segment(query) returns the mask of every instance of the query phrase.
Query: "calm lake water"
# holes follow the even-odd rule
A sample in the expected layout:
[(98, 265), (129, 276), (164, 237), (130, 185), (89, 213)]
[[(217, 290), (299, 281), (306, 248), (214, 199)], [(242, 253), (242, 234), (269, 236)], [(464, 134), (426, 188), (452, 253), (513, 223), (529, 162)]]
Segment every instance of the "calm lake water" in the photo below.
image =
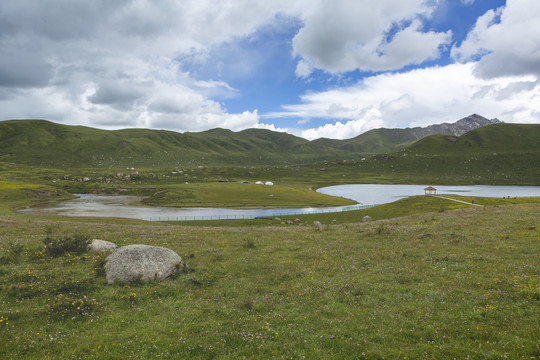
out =
[[(319, 192), (330, 195), (348, 198), (367, 205), (374, 204), (382, 204), (392, 202), (404, 198), (416, 195), (424, 195), (424, 189), (429, 185), (392, 185), (370, 184), (353, 184), (349, 185), (341, 185), (328, 187), (319, 189)], [(480, 185), (472, 186), (434, 186), (437, 190), (437, 195), (456, 195), (467, 196), (490, 197), (533, 197), (540, 196), (540, 186), (502, 186)]]
[[(129, 205), (139, 201), (140, 198), (133, 196), (108, 196), (84, 194), (80, 194), (78, 198), (52, 205), (24, 209), (19, 212), (30, 214), (41, 214), (73, 216), (116, 217), (150, 220), (185, 220), (238, 218), (269, 217), (285, 215), (343, 211), (358, 208), (353, 206), (316, 208), (317, 207), (295, 208), (242, 209), (218, 208), (182, 208), (160, 207), (144, 207)], [(417, 195), (423, 195), (426, 185), (393, 185), (361, 184), (359, 185), (343, 185), (321, 188), (319, 192), (330, 195), (348, 198), (356, 201), (361, 205), (367, 206), (392, 202), (407, 197)], [(489, 197), (511, 197), (540, 196), (540, 186), (436, 186), (438, 195), (455, 195)]]
[(317, 208), (318, 207), (292, 208), (262, 208), (258, 209), (218, 208), (185, 208), (163, 207), (145, 207), (130, 205), (141, 200), (138, 196), (108, 196), (85, 194), (77, 194), (78, 198), (61, 202), (53, 205), (47, 205), (19, 210), (19, 212), (30, 214), (44, 214), (53, 215), (76, 216), (113, 217), (129, 218), (145, 220), (201, 220), (236, 219), (262, 217), (274, 217), (280, 215), (304, 214), (326, 212), (336, 212), (356, 208), (349, 206)]

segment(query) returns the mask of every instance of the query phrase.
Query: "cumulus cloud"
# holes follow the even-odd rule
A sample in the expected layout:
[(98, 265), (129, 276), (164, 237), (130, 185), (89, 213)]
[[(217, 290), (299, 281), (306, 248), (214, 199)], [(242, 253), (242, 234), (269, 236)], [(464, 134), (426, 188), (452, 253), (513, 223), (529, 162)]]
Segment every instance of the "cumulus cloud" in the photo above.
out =
[(372, 0), (360, 1), (337, 0), (320, 2), (305, 20), (305, 25), (293, 39), (294, 54), (302, 58), (298, 63), (297, 76), (307, 77), (311, 69), (317, 68), (332, 73), (341, 73), (359, 69), (365, 71), (375, 71), (399, 69), (411, 64), (418, 64), (428, 60), (438, 58), (442, 48), (450, 44), (452, 32), (443, 32), (423, 31), (420, 19), (429, 15), (433, 9), (429, 2), (422, 0), (405, 0), (397, 2), (392, 0)]
[[(508, 121), (539, 122), (540, 39), (534, 35), (540, 33), (540, 3), (536, 0), (508, 0), (505, 7), (485, 13), (463, 42), (452, 47), (452, 55), (460, 64), (409, 71), (400, 74), (388, 73), (369, 77), (352, 86), (317, 92), (306, 92), (297, 104), (284, 106), (282, 113), (260, 114), (256, 108), (242, 109), (232, 114), (221, 101), (242, 95), (240, 90), (216, 77), (199, 79), (186, 70), (185, 63), (203, 62), (217, 51), (228, 48), (237, 67), (227, 69), (248, 77), (260, 69), (257, 58), (267, 55), (263, 50), (241, 53), (235, 45), (265, 25), (279, 23), (280, 19), (294, 19), (294, 37), (285, 39), (296, 62), (296, 77), (309, 81), (314, 70), (340, 75), (354, 70), (373, 71), (391, 71), (437, 59), (446, 48), (452, 46), (452, 31), (433, 31), (423, 26), (440, 1), (426, 0), (222, 0), (166, 0), (158, 1), (140, 0), (94, 1), (72, 0), (3, 0), (0, 4), (0, 104), (2, 118), (45, 118), (56, 121), (109, 128), (128, 127), (166, 128), (181, 131), (199, 131), (214, 127), (224, 127), (234, 130), (255, 127), (283, 130), (270, 123), (273, 118), (293, 118), (304, 127), (308, 122), (323, 119), (331, 122), (304, 132), (305, 137), (350, 137), (374, 127), (401, 127), (412, 123), (419, 126), (442, 121), (451, 121), (474, 112)], [(472, 4), (474, 0), (461, 0), (465, 4)]]
[(399, 128), (429, 125), (435, 123), (452, 122), (476, 112), (491, 118), (498, 117), (505, 122), (540, 123), (540, 84), (534, 76), (510, 76), (493, 79), (485, 79), (475, 76), (473, 63), (419, 69), (405, 73), (379, 75), (366, 78), (353, 86), (334, 90), (307, 94), (303, 96), (300, 104), (287, 105), (282, 112), (267, 115), (276, 118), (321, 119), (332, 119), (333, 122), (296, 133), (310, 139), (325, 137), (342, 139), (354, 137), (367, 130), (380, 127)]
[(351, 138), (364, 132), (375, 128), (382, 127), (383, 123), (380, 119), (370, 121), (363, 119), (358, 120), (351, 120), (343, 123), (339, 120), (334, 124), (328, 124), (315, 128), (306, 130), (301, 133), (302, 137), (311, 140), (321, 138), (346, 139)]
[(475, 69), (475, 73), (479, 76), (486, 78), (501, 76), (531, 74), (540, 75), (540, 37), (536, 35), (540, 33), (540, 2), (536, 0), (507, 0), (506, 6), (496, 10), (490, 10), (478, 19), (474, 28), (460, 45), (454, 46), (452, 50), (452, 56), (459, 61), (467, 61), (480, 59)]
[(200, 80), (181, 70), (181, 59), (186, 56), (204, 58), (212, 46), (252, 33), (256, 28), (283, 10), (296, 15), (307, 1), (298, 1), (291, 5), (286, 0), (258, 1), (239, 0), (235, 1), (188, 0), (180, 2), (171, 0), (155, 2), (140, 0), (101, 1), (55, 0), (47, 1), (7, 0), (0, 3), (0, 88), (5, 96), (0, 96), (3, 118), (45, 117), (53, 120), (108, 127), (123, 126), (150, 126), (170, 128), (176, 130), (200, 130), (220, 126), (237, 130), (259, 124), (257, 109), (249, 109), (238, 114), (231, 114), (213, 98), (225, 99), (237, 95), (238, 91), (222, 81), (209, 79)]

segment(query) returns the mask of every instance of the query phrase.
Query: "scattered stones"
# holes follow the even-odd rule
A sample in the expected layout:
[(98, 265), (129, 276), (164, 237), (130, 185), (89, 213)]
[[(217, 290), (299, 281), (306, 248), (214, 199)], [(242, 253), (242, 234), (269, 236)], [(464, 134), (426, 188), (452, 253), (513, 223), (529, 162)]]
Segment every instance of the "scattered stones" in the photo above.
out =
[(302, 221), (298, 218), (297, 218), (293, 221), (296, 223), (300, 223)]
[(369, 216), (364, 216), (362, 220), (363, 223), (372, 221), (372, 218)]
[(97, 239), (93, 239), (90, 245), (90, 251), (93, 252), (107, 252), (116, 250), (118, 247), (117, 245), (111, 242), (103, 240)]
[(313, 224), (316, 228), (317, 229), (320, 231), (322, 231), (324, 228), (323, 224), (318, 221), (314, 221)]
[(107, 259), (105, 267), (106, 278), (109, 285), (116, 281), (129, 282), (140, 280), (147, 282), (152, 280), (161, 281), (171, 276), (184, 267), (182, 260), (178, 254), (171, 250), (161, 247), (142, 245), (129, 245), (116, 249)]
[(276, 218), (275, 216), (274, 221), (278, 221), (281, 222), (281, 218), (277, 217)]

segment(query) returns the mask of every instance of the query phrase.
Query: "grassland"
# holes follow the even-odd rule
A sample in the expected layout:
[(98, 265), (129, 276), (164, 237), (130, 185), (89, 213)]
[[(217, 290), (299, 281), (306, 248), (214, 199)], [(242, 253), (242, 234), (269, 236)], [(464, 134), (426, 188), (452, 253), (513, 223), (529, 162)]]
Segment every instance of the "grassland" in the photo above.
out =
[[(132, 220), (76, 219), (11, 216), (0, 217), (0, 357), (6, 359), (60, 359), (64, 358), (113, 359), (183, 358), (198, 359), (278, 358), (433, 359), (461, 358), (482, 359), (537, 359), (540, 355), (538, 332), (540, 291), (540, 235), (539, 204), (511, 204), (474, 208), (448, 210), (364, 223), (329, 225), (322, 231), (310, 226), (222, 227), (194, 227), (142, 222)], [(88, 254), (50, 257), (41, 253), (46, 229), (52, 229), (59, 234), (81, 233), (125, 245), (139, 243), (169, 247), (179, 253), (191, 269), (163, 283), (106, 285), (105, 279), (94, 272), (99, 269), (100, 255)]]
[[(13, 208), (69, 198), (72, 193), (130, 194), (144, 196), (146, 204), (174, 206), (263, 206), (342, 205), (349, 200), (326, 197), (312, 190), (322, 186), (345, 183), (470, 184), (540, 185), (539, 127), (503, 124), (478, 130), (462, 137), (433, 136), (400, 151), (362, 159), (359, 153), (345, 156), (341, 149), (324, 153), (330, 143), (323, 141), (311, 144), (289, 135), (263, 131), (246, 131), (241, 134), (219, 129), (197, 134), (127, 130), (112, 132), (35, 121), (28, 130), (20, 122), (0, 123), (0, 282), (0, 359), (147, 359), (152, 358), (229, 359), (248, 358), (463, 359), (539, 359), (540, 243), (540, 198), (506, 199), (458, 198), (485, 207), (478, 207), (423, 195), (360, 211), (300, 216), (300, 224), (281, 225), (299, 216), (270, 219), (174, 223), (149, 223), (137, 220), (14, 215)], [(166, 282), (107, 285), (101, 271), (105, 255), (68, 253), (56, 258), (43, 253), (43, 239), (51, 230), (60, 235), (80, 235), (112, 241), (119, 245), (144, 244), (163, 246), (179, 252), (190, 270)], [(277, 186), (256, 186), (255, 181), (273, 181)], [(352, 141), (344, 146), (353, 152), (360, 146)], [(297, 155), (287, 159), (280, 150)], [(328, 155), (342, 160), (322, 161)], [(368, 214), (373, 222), (360, 222)], [(323, 227), (310, 225), (317, 219)]]

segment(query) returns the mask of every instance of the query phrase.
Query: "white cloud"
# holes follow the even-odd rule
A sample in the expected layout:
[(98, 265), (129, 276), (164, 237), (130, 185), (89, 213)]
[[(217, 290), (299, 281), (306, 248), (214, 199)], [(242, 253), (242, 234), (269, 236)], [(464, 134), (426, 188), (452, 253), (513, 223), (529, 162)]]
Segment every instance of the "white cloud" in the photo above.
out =
[(297, 65), (295, 73), (297, 77), (302, 78), (308, 78), (314, 70), (312, 65), (308, 62), (304, 60), (300, 60)]
[(482, 79), (474, 75), (474, 63), (468, 63), (414, 70), (406, 73), (394, 74), (384, 74), (367, 78), (351, 87), (303, 95), (301, 104), (287, 105), (281, 113), (268, 114), (265, 118), (329, 119), (335, 122), (303, 131), (302, 136), (312, 139), (322, 137), (337, 138), (341, 139), (354, 137), (367, 130), (380, 127), (399, 128), (430, 125), (435, 123), (452, 122), (474, 113), (478, 113), (489, 118), (497, 117), (506, 122), (517, 122), (536, 123), (540, 122), (540, 82), (533, 76), (511, 76), (492, 79)]
[(496, 11), (490, 10), (478, 19), (474, 28), (468, 35), (465, 41), (458, 46), (454, 46), (452, 50), (453, 57), (460, 61), (467, 61), (471, 59), (481, 58), (476, 67), (475, 71), (477, 75), (487, 78), (500, 76), (513, 75), (533, 74), (540, 75), (540, 21), (540, 2), (536, 0), (508, 0), (505, 7), (501, 8)]
[[(341, 73), (357, 69), (374, 71), (395, 69), (437, 58), (446, 46), (450, 46), (451, 31), (435, 32), (424, 29), (422, 23), (438, 4), (438, 0), (222, 0), (164, 0), (160, 1), (138, 0), (98, 1), (68, 0), (32, 1), (26, 0), (3, 0), (0, 5), (0, 106), (2, 118), (45, 118), (56, 121), (109, 128), (128, 127), (151, 127), (185, 131), (199, 131), (214, 127), (224, 127), (236, 130), (252, 127), (280, 129), (268, 121), (273, 117), (294, 117), (302, 126), (315, 119), (330, 119), (333, 123), (306, 131), (304, 136), (350, 137), (373, 127), (386, 126), (425, 125), (436, 122), (451, 121), (474, 112), (490, 117), (500, 116), (505, 121), (539, 122), (540, 39), (539, 0), (508, 0), (505, 8), (484, 14), (465, 41), (452, 49), (454, 58), (469, 63), (366, 78), (355, 86), (305, 94), (299, 104), (286, 106), (281, 114), (262, 116), (253, 108), (231, 113), (218, 101), (241, 95), (239, 90), (218, 79), (198, 79), (181, 68), (184, 60), (203, 62), (215, 50), (247, 37), (262, 26), (282, 18), (298, 18), (300, 28), (291, 43), (292, 55), (297, 57), (296, 76), (307, 80), (316, 68), (331, 73)], [(248, 76), (258, 70), (253, 53), (237, 53), (237, 72)]]
[(434, 8), (423, 0), (404, 0), (397, 2), (393, 0), (369, 0), (361, 1), (337, 0), (316, 3), (311, 14), (305, 18), (305, 25), (293, 39), (294, 54), (301, 57), (296, 74), (305, 78), (309, 69), (306, 65), (332, 73), (341, 73), (358, 69), (370, 71), (391, 70), (398, 69), (411, 64), (418, 64), (430, 59), (438, 58), (442, 47), (449, 45), (451, 38), (451, 32), (423, 32), (420, 19), (430, 14)]
[(353, 120), (343, 123), (339, 121), (333, 124), (326, 124), (317, 128), (309, 129), (302, 132), (301, 136), (307, 139), (311, 140), (319, 138), (348, 139), (356, 136), (364, 132), (375, 128), (382, 127), (383, 122), (380, 119), (372, 121), (362, 119), (360, 120)]
[(263, 129), (279, 132), (290, 132), (290, 129), (277, 127), (273, 124), (259, 123), (252, 127), (254, 128)]
[(287, 0), (263, 1), (238, 0), (234, 1), (188, 0), (182, 1), (166, 0), (155, 2), (143, 0), (95, 1), (69, 0), (33, 1), (7, 0), (0, 4), (0, 86), (1, 93), (0, 104), (3, 119), (36, 117), (77, 124), (106, 126), (161, 127), (180, 131), (191, 130), (204, 130), (210, 127), (226, 127), (237, 130), (258, 125), (258, 115), (255, 108), (231, 115), (216, 99), (225, 99), (239, 95), (238, 91), (223, 81), (208, 79), (199, 80), (180, 70), (182, 57), (203, 58), (208, 55), (210, 47), (250, 34), (281, 11), (297, 16), (309, 1), (300, 0), (291, 5)]

